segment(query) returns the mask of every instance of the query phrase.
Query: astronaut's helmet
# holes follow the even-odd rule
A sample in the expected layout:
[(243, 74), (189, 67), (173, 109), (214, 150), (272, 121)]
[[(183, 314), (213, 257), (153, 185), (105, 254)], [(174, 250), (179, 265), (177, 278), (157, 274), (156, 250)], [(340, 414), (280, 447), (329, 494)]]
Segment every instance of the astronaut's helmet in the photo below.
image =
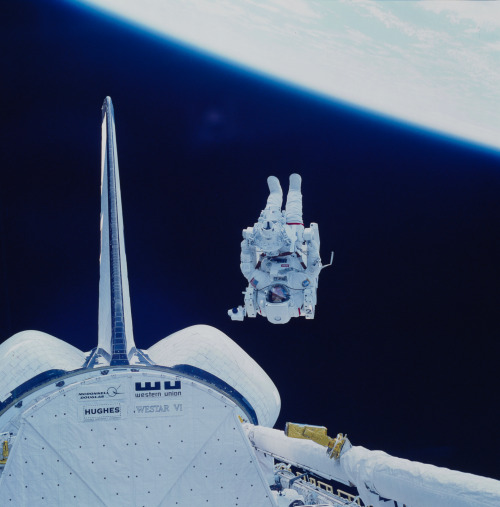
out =
[(282, 303), (287, 302), (290, 298), (290, 293), (286, 286), (279, 284), (275, 284), (270, 287), (267, 294), (267, 302), (275, 304), (278, 303)]

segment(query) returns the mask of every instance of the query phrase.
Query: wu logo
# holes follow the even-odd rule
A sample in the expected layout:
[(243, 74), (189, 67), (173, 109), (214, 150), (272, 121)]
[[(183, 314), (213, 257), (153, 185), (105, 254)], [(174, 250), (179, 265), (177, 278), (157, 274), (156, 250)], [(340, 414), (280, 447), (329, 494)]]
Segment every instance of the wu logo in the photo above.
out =
[(135, 385), (135, 390), (138, 391), (157, 391), (161, 390), (161, 383), (162, 382), (158, 381), (153, 384), (150, 382), (136, 382)]
[[(135, 382), (135, 391), (162, 391), (162, 381), (156, 381), (154, 382)], [(181, 380), (176, 380), (174, 381), (163, 381), (163, 390), (167, 391), (174, 390), (181, 390)]]

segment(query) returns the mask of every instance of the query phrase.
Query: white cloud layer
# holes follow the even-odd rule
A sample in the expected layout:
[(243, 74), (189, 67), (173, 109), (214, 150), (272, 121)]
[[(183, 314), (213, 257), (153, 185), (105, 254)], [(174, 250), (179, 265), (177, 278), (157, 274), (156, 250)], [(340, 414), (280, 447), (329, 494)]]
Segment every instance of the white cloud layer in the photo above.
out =
[(491, 0), (474, 1), (474, 0), (435, 0), (431, 1), (419, 2), (418, 8), (433, 12), (437, 14), (444, 14), (450, 23), (456, 24), (463, 21), (470, 22), (476, 25), (477, 29), (492, 30), (500, 29), (500, 2)]
[(243, 66), (341, 100), (419, 125), (500, 149), (500, 2), (486, 1), (406, 1), (378, 2), (370, 0), (212, 0), (140, 0), (79, 0), (122, 17), (132, 22)]

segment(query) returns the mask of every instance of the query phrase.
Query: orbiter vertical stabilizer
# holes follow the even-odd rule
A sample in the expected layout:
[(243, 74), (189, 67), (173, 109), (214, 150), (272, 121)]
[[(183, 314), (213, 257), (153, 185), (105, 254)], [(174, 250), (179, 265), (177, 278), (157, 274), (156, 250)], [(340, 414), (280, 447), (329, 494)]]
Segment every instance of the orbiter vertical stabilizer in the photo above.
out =
[(110, 97), (105, 98), (102, 108), (102, 147), (101, 170), (101, 239), (98, 338), (98, 354), (111, 365), (128, 364), (135, 351), (131, 313), (124, 235), (115, 125), (113, 105)]

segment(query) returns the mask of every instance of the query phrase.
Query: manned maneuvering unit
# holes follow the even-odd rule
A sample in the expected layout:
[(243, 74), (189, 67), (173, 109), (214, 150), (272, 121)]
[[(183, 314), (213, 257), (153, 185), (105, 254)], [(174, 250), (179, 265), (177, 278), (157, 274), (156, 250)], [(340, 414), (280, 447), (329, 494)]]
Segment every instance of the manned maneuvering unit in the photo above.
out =
[(281, 210), (283, 193), (278, 179), (271, 175), (268, 179), (269, 194), (266, 205), (254, 226), (243, 229), (243, 240), (241, 244), (241, 271), (250, 284), (244, 293), (244, 304), (227, 311), (232, 320), (242, 321), (245, 316), (254, 317), (258, 314), (267, 318), (272, 324), (284, 324), (289, 322), (292, 317), (314, 318), (317, 298), (318, 277), (324, 267), (321, 262), (319, 251), (320, 243), (318, 225), (314, 222), (305, 230), (302, 215), (301, 175), (291, 174), (285, 210)]
[[(499, 506), (500, 502), (500, 481), (395, 458), (384, 453), (352, 445), (343, 433), (329, 436), (325, 427), (288, 422), (284, 431), (273, 428), (280, 412), (281, 400), (273, 381), (249, 355), (224, 333), (207, 325), (195, 325), (172, 334), (145, 350), (135, 346), (131, 312), (113, 106), (108, 96), (102, 107), (101, 247), (99, 292), (98, 343), (88, 353), (45, 333), (31, 330), (20, 332), (0, 344), (0, 500), (1, 506), (156, 506), (278, 507), (307, 506), (442, 507)], [(292, 189), (301, 181), (292, 175)], [(302, 275), (315, 282), (308, 272)]]

